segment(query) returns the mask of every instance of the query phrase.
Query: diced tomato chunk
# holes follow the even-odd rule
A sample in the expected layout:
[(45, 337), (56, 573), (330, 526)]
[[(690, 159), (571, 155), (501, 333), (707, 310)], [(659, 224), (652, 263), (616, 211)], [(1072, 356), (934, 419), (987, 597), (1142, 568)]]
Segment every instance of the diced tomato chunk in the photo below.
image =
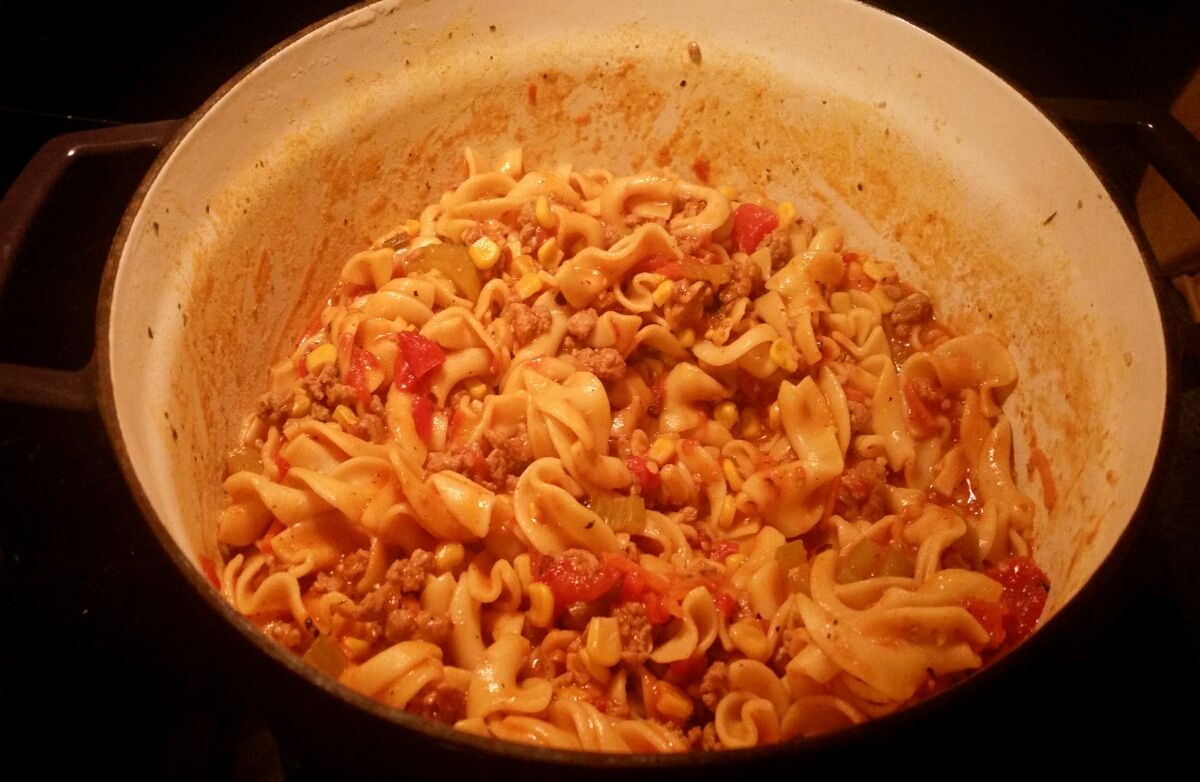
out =
[(418, 435), (425, 443), (429, 442), (432, 436), (432, 420), (434, 409), (433, 401), (428, 395), (414, 395), (412, 404), (414, 427)]
[(644, 457), (635, 455), (628, 458), (627, 465), (639, 483), (643, 495), (651, 495), (658, 491), (661, 485), (661, 479), (657, 472), (650, 469), (649, 465)]
[(740, 547), (737, 541), (729, 539), (723, 539), (715, 544), (711, 550), (711, 558), (717, 561), (723, 562), (731, 555), (738, 552)]
[(987, 576), (1001, 583), (1004, 587), (1001, 597), (1001, 604), (1007, 611), (1004, 621), (1006, 640), (1010, 645), (1015, 645), (1033, 633), (1044, 607), (1050, 586), (1048, 578), (1031, 557), (1023, 556), (1004, 560), (985, 571)]
[(446, 360), (445, 353), (439, 344), (415, 332), (399, 332), (396, 336), (398, 347), (393, 374), (393, 384), (399, 391), (420, 392), (425, 390), (432, 375)]
[(726, 592), (717, 590), (710, 590), (717, 608), (725, 620), (727, 621), (732, 617), (736, 610), (736, 601), (733, 596)]
[(968, 597), (964, 602), (963, 606), (979, 623), (989, 633), (989, 641), (985, 648), (994, 649), (1001, 647), (1005, 641), (1006, 633), (1004, 626), (1007, 612), (1003, 605), (972, 597)]
[(581, 558), (572, 556), (547, 557), (540, 565), (538, 580), (548, 585), (554, 596), (556, 613), (560, 612), (573, 603), (594, 601), (605, 595), (616, 586), (622, 578), (622, 573), (617, 569), (606, 564), (594, 568)]
[(283, 457), (277, 453), (276, 453), (273, 458), (274, 463), (279, 473), (280, 480), (284, 479), (291, 468), (291, 464)]
[(682, 275), (682, 266), (680, 262), (668, 256), (661, 254), (654, 254), (637, 261), (630, 269), (628, 275), (632, 276), (641, 273), (654, 273), (661, 274), (670, 279), (679, 279)]
[(704, 654), (697, 653), (688, 658), (673, 662), (668, 665), (667, 679), (677, 685), (683, 686), (699, 679), (707, 669), (707, 660)]
[(927, 394), (922, 392), (921, 386), (914, 379), (904, 383), (902, 390), (909, 413), (909, 420), (915, 430), (916, 434), (920, 436), (928, 436), (938, 431), (938, 421), (936, 413), (930, 409), (925, 398)]
[(351, 358), (347, 372), (346, 383), (355, 389), (359, 401), (365, 404), (370, 403), (371, 393), (368, 383), (368, 370), (378, 368), (378, 359), (370, 352), (354, 346), (351, 351)]
[(779, 226), (779, 217), (770, 210), (755, 204), (745, 203), (738, 206), (733, 215), (733, 224), (731, 235), (735, 248), (743, 252), (752, 253), (757, 249), (765, 237)]

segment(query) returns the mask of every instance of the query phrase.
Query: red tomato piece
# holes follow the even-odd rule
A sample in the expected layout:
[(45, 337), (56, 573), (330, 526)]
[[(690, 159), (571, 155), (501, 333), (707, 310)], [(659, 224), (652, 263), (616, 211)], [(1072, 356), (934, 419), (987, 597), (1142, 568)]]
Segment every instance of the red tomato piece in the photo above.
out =
[(733, 225), (731, 233), (731, 238), (736, 248), (742, 252), (751, 253), (757, 249), (766, 235), (775, 230), (779, 225), (779, 217), (770, 210), (758, 205), (746, 203), (738, 206), (733, 215)]
[(662, 254), (654, 254), (637, 261), (628, 271), (629, 277), (640, 273), (656, 273), (661, 274), (670, 279), (679, 279), (682, 275), (682, 266), (679, 261)]
[(415, 332), (399, 332), (397, 336), (400, 352), (403, 353), (414, 378), (421, 380), (444, 364), (446, 359), (445, 353), (439, 344), (428, 338)]
[(736, 541), (728, 539), (724, 539), (716, 543), (711, 549), (712, 559), (723, 562), (731, 555), (738, 552), (740, 547)]
[(587, 562), (577, 557), (564, 556), (560, 557), (549, 557), (543, 562), (538, 579), (549, 586), (554, 596), (556, 612), (561, 611), (571, 604), (579, 602), (589, 602), (599, 599), (615, 587), (622, 578), (622, 574), (615, 568), (604, 566), (592, 569)]
[(428, 443), (432, 435), (432, 419), (434, 408), (432, 399), (425, 395), (413, 395), (413, 417), (414, 427), (418, 435), (424, 442)]
[(277, 453), (274, 455), (273, 460), (278, 471), (281, 480), (286, 476), (292, 465), (283, 457)]
[(658, 625), (664, 624), (672, 618), (672, 614), (662, 595), (660, 593), (652, 591), (648, 591), (644, 594), (643, 602), (647, 619), (651, 624)]
[(986, 648), (995, 649), (1003, 645), (1006, 635), (1004, 625), (1007, 612), (1003, 605), (982, 600), (969, 596), (964, 602), (963, 606), (980, 624), (989, 633), (989, 641)]
[(1048, 578), (1030, 556), (1007, 558), (984, 572), (987, 576), (1001, 583), (1004, 587), (1001, 597), (1001, 605), (1009, 612), (1004, 621), (1006, 639), (1011, 645), (1015, 645), (1030, 635), (1035, 628), (1045, 605), (1050, 586)]
[(667, 679), (676, 685), (683, 686), (699, 679), (707, 669), (707, 660), (704, 654), (697, 653), (686, 659), (673, 662), (668, 665)]
[(359, 401), (365, 404), (370, 402), (371, 394), (368, 384), (367, 370), (378, 367), (378, 359), (368, 351), (355, 347), (351, 350), (351, 359), (347, 372), (346, 383), (355, 389)]
[(712, 595), (717, 608), (727, 622), (732, 617), (736, 609), (736, 601), (733, 596), (728, 593), (710, 588), (710, 592)]
[(627, 461), (627, 465), (638, 481), (643, 495), (655, 494), (661, 485), (661, 479), (657, 472), (651, 470), (645, 458), (641, 456), (630, 456)]
[(938, 428), (937, 416), (928, 406), (919, 386), (915, 382), (910, 380), (904, 384), (902, 390), (908, 409), (910, 422), (919, 436), (927, 436), (936, 432)]

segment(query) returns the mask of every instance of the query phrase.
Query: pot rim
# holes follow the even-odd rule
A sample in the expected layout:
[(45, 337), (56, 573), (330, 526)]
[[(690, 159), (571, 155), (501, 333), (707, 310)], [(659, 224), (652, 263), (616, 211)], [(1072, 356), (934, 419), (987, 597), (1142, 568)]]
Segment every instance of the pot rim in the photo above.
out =
[(1157, 323), (1166, 349), (1165, 401), (1151, 470), (1129, 521), (1105, 557), (1083, 586), (1024, 642), (947, 689), (893, 713), (823, 735), (743, 749), (665, 754), (618, 754), (555, 749), (481, 737), (382, 704), (329, 678), (265, 636), (260, 629), (223, 599), (180, 548), (152, 506), (125, 447), (116, 407), (109, 338), (116, 275), (136, 216), (167, 162), (195, 127), (226, 95), (267, 61), (314, 32), (374, 4), (376, 0), (362, 0), (290, 35), (235, 73), (183, 121), (148, 170), (128, 204), (108, 252), (97, 305), (96, 343), (98, 406), (115, 456), (131, 493), (164, 552), (202, 600), (270, 661), (328, 694), (399, 729), (419, 733), (445, 747), (513, 760), (589, 769), (718, 767), (737, 763), (762, 762), (793, 755), (826, 752), (896, 732), (906, 723), (922, 720), (994, 685), (1006, 672), (1029, 659), (1066, 625), (1081, 609), (1113, 577), (1150, 511), (1149, 503), (1161, 482), (1170, 422), (1176, 419), (1178, 375), (1172, 333), (1164, 321), (1164, 284), (1145, 240), (1132, 219), (1132, 207), (1115, 194), (1112, 182), (1062, 124), (1042, 111), (1027, 93), (1001, 71), (985, 65), (954, 44), (896, 13), (862, 0), (849, 0), (908, 26), (937, 45), (949, 47), (983, 73), (997, 78), (1050, 122), (1095, 175), (1132, 236), (1155, 294)]

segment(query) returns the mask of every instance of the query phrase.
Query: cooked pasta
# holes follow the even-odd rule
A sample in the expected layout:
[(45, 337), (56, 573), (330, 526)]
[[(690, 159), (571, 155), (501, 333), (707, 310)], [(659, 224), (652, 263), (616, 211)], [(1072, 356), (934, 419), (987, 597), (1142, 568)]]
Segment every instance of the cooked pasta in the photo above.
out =
[(311, 329), (277, 366), (228, 463), (214, 583), (230, 602), (281, 644), (366, 696), (475, 734), (560, 748), (620, 753), (745, 747), (822, 733), (894, 712), (980, 667), (1033, 630), (1050, 586), (1029, 557), (1035, 508), (1012, 479), (1012, 429), (1001, 408), (1018, 375), (1006, 348), (991, 334), (955, 336), (936, 320), (929, 297), (900, 280), (892, 262), (848, 249), (838, 227), (813, 225), (793, 204), (681, 180), (668, 170), (622, 176), (601, 169), (524, 171), (516, 151), (490, 171), (470, 152), (465, 181), (344, 264), (339, 284)]

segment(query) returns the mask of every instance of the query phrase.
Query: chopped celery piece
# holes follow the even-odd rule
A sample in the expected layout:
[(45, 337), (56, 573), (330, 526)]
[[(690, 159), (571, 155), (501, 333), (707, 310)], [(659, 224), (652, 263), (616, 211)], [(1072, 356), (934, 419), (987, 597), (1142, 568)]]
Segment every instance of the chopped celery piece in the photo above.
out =
[(784, 575), (790, 592), (809, 594), (810, 568), (807, 553), (803, 541), (796, 540), (781, 545), (775, 552), (775, 559)]
[(478, 272), (468, 253), (467, 248), (459, 245), (439, 244), (426, 246), (414, 252), (413, 266), (416, 270), (423, 271), (435, 270), (440, 272), (453, 282), (463, 296), (473, 301), (477, 299), (481, 288), (481, 284)]
[(592, 503), (591, 509), (615, 532), (623, 532), (631, 534), (639, 534), (644, 531), (646, 520), (645, 503), (642, 496), (603, 495), (595, 498)]
[(323, 634), (316, 638), (302, 658), (305, 662), (334, 679), (338, 678), (347, 666), (348, 662), (336, 641), (327, 635)]
[(894, 546), (883, 546), (867, 538), (858, 544), (839, 560), (836, 578), (839, 583), (850, 583), (880, 576), (889, 577), (912, 577), (915, 572), (915, 562), (907, 553)]

